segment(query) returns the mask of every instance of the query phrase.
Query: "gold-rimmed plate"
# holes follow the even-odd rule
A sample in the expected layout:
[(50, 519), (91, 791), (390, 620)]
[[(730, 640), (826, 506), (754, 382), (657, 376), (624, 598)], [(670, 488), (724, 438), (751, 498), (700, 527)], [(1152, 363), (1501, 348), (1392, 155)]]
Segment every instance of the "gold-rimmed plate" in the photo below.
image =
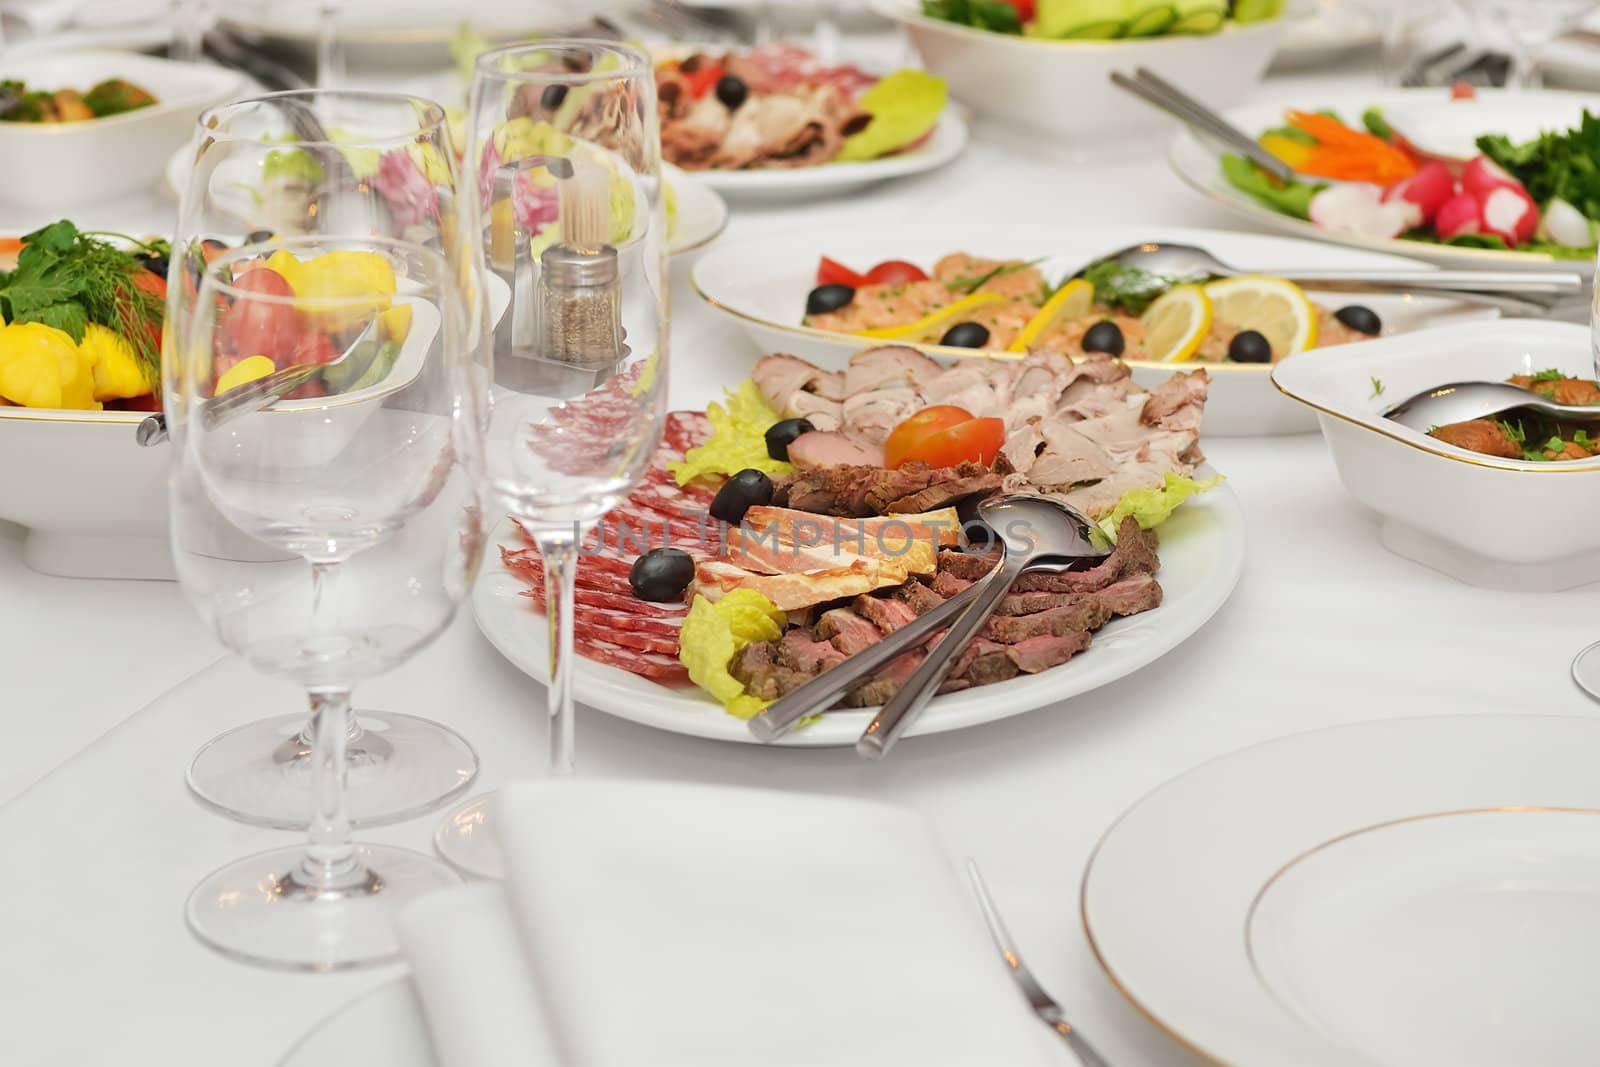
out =
[[(851, 355), (874, 342), (857, 336), (801, 326), (807, 293), (815, 286), (818, 261), (824, 255), (862, 272), (885, 259), (905, 259), (929, 270), (940, 257), (956, 251), (997, 259), (1038, 259), (1048, 282), (1058, 282), (1093, 259), (1145, 240), (1179, 242), (1202, 246), (1236, 267), (1264, 272), (1327, 269), (1428, 269), (1426, 263), (1280, 237), (1164, 226), (1098, 225), (1028, 226), (943, 222), (936, 226), (913, 223), (890, 227), (816, 229), (723, 242), (694, 265), (690, 281), (699, 297), (737, 322), (751, 339), (753, 352), (787, 352), (826, 366), (843, 367)], [(1206, 435), (1251, 436), (1311, 431), (1316, 422), (1309, 412), (1285, 401), (1272, 387), (1268, 364), (1196, 363), (1177, 364), (1130, 360), (1136, 382), (1150, 389), (1177, 371), (1203, 366), (1213, 375), (1203, 428)], [(1494, 313), (1449, 299), (1313, 292), (1311, 298), (1330, 309), (1357, 302), (1378, 311), (1386, 333), (1405, 333), (1432, 326), (1486, 319)], [(1003, 353), (931, 345), (915, 346), (942, 359), (1017, 358)]]
[(1333, 728), (1271, 741), (1208, 762), (1154, 790), (1117, 820), (1091, 857), (1082, 890), (1082, 917), (1095, 955), (1116, 987), (1161, 1028), (1211, 1062), (1239, 1067), (1369, 1067), (1373, 1064), (1588, 1064), (1600, 1057), (1600, 1029), (1586, 996), (1600, 981), (1600, 818), (1600, 786), (1589, 750), (1600, 742), (1600, 723), (1591, 716), (1483, 715), (1394, 719)]

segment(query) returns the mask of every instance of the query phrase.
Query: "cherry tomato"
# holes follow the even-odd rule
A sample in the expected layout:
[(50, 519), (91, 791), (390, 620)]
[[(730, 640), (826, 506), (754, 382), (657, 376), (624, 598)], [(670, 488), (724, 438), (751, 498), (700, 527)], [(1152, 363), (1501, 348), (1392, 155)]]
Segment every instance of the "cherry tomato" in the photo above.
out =
[[(326, 334), (314, 332), (304, 335), (281, 366), (290, 366), (314, 364), (319, 365), (328, 363), (338, 358), (340, 354)], [(286, 394), (284, 399), (298, 399), (322, 397), (328, 395), (322, 381), (314, 381), (305, 384)]]
[(836, 285), (843, 285), (858, 289), (868, 284), (867, 278), (836, 261), (825, 256), (820, 259), (816, 275), (817, 286)]
[(876, 265), (866, 275), (866, 281), (871, 284), (901, 284), (928, 280), (928, 275), (922, 269), (911, 263), (903, 260), (889, 260)]
[(1476, 96), (1476, 89), (1471, 83), (1463, 81), (1458, 81), (1452, 84), (1450, 94), (1450, 98), (1455, 100), (1464, 99), (1474, 99)]
[(892, 469), (913, 458), (910, 454), (924, 437), (972, 420), (973, 416), (965, 409), (952, 405), (936, 405), (922, 409), (895, 426), (885, 443), (885, 454), (886, 466)]
[(964, 462), (976, 462), (988, 466), (992, 465), (1005, 439), (1005, 423), (1000, 418), (976, 418), (927, 435), (920, 439), (902, 461), (920, 460), (934, 467), (952, 467)]
[[(292, 304), (293, 290), (282, 276), (269, 269), (256, 268), (235, 279), (233, 286), (240, 294), (222, 319), (221, 344), (224, 351), (233, 355), (262, 354), (279, 364), (300, 343), (304, 330), (300, 313)], [(259, 294), (273, 299), (254, 299), (251, 294)]]
[(683, 76), (692, 98), (698, 100), (704, 97), (720, 81), (725, 71), (721, 64), (705, 64), (698, 67), (692, 72), (684, 72)]

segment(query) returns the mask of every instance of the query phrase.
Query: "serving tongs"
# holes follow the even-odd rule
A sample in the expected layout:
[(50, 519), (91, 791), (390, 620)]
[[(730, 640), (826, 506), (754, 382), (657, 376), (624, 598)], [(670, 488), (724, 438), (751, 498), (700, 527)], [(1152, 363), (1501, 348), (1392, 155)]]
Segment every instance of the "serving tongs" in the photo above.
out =
[[(336, 359), (323, 364), (302, 364), (283, 368), (235, 387), (202, 402), (199, 406), (200, 425), (209, 432), (240, 415), (269, 408), (302, 386), (313, 383), (330, 384), (330, 375), (346, 382), (359, 382), (376, 361), (383, 347), (374, 340), (377, 319), (372, 319)], [(152, 446), (166, 441), (169, 436), (164, 414), (157, 412), (140, 421), (136, 431), (137, 443), (143, 446)]]
[(1137, 67), (1132, 77), (1121, 71), (1111, 71), (1110, 80), (1117, 86), (1137, 96), (1180, 121), (1198, 133), (1207, 135), (1247, 158), (1284, 183), (1295, 180), (1296, 172), (1285, 162), (1265, 150), (1254, 139), (1194, 97), (1144, 67)]

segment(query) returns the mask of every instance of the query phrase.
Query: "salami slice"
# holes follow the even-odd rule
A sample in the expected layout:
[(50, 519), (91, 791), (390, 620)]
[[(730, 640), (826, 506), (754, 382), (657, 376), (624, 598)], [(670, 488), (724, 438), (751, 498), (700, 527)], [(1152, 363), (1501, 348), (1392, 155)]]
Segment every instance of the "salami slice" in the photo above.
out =
[(673, 657), (662, 654), (624, 648), (613, 643), (596, 639), (575, 637), (575, 648), (588, 658), (646, 677), (664, 684), (685, 685), (689, 682), (687, 669)]

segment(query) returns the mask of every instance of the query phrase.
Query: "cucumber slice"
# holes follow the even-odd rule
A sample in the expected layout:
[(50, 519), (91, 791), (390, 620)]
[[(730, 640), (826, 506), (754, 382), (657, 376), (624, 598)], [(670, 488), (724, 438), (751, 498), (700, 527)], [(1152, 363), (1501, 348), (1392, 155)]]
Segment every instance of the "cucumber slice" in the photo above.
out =
[(1036, 11), (1035, 26), (1039, 36), (1052, 38), (1107, 39), (1119, 36), (1125, 26), (1132, 0), (1039, 0)]
[(1227, 8), (1224, 0), (1177, 0), (1177, 16), (1167, 32), (1179, 34), (1209, 34), (1218, 31), (1226, 20)]
[(1244, 23), (1264, 21), (1279, 17), (1284, 12), (1284, 0), (1234, 0), (1232, 17), (1235, 22)]
[(1178, 18), (1177, 7), (1171, 3), (1155, 3), (1144, 7), (1132, 14), (1128, 22), (1124, 36), (1131, 38), (1155, 36), (1164, 33)]

